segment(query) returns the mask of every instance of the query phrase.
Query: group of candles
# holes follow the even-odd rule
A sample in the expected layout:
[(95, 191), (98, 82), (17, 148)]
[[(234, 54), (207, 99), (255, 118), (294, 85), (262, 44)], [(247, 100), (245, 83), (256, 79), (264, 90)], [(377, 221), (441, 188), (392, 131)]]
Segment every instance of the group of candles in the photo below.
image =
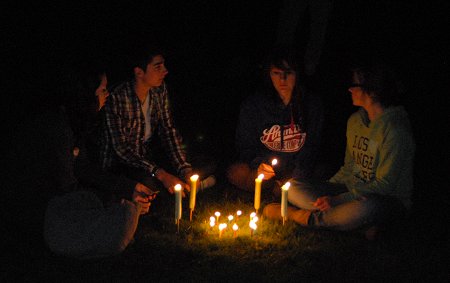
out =
[[(228, 224), (224, 222), (225, 223), (219, 223), (217, 227), (218, 227), (219, 231), (219, 238), (221, 238), (224, 231), (231, 223), (234, 219), (234, 222), (232, 226), (233, 233), (233, 237), (237, 239), (239, 227), (237, 223), (238, 218), (242, 215), (242, 211), (238, 210), (236, 213), (236, 217), (235, 218), (232, 214), (228, 216)], [(251, 236), (253, 236), (254, 232), (257, 228), (256, 222), (258, 221), (258, 218), (255, 212), (252, 212), (250, 215), (249, 228), (250, 226)], [(215, 216), (211, 216), (209, 220), (210, 229), (212, 230), (215, 225), (216, 227), (216, 221), (218, 224), (221, 214), (219, 211), (215, 211)]]
[[(180, 184), (176, 184), (174, 188), (175, 192), (175, 224), (177, 225), (177, 229), (179, 229), (179, 223), (181, 219), (182, 215), (182, 187)], [(196, 197), (197, 191), (197, 182), (199, 178), (199, 175), (195, 174), (190, 177), (191, 187), (189, 204), (190, 212), (190, 221), (192, 221), (192, 215), (195, 208)]]
[[(262, 182), (264, 178), (264, 174), (260, 174), (255, 180), (255, 186), (254, 207), (256, 211), (255, 215), (251, 216), (249, 225), (251, 229), (252, 235), (257, 226), (256, 224), (257, 218), (257, 214), (260, 208), (261, 200), (261, 188)], [(178, 230), (182, 214), (182, 187), (179, 183), (174, 187), (175, 191), (175, 222)], [(190, 177), (191, 188), (190, 195), (189, 205), (190, 213), (190, 221), (192, 221), (192, 215), (195, 208), (197, 189), (197, 182), (200, 176), (196, 174)], [(281, 214), (283, 221), (283, 226), (287, 218), (287, 204), (288, 190), (290, 186), (289, 181), (282, 186), (281, 203)], [(221, 237), (222, 232), (227, 226), (226, 222), (219, 224), (219, 237)], [(221, 212), (216, 212), (216, 218), (211, 217), (214, 221), (210, 221), (211, 228), (215, 225), (215, 219), (217, 218), (217, 223)], [(235, 222), (233, 228), (235, 236), (237, 235), (237, 231), (239, 228)], [(277, 159), (273, 159), (271, 163), (273, 168), (277, 163)], [(236, 213), (242, 213), (240, 210)], [(255, 222), (251, 220), (256, 219)], [(234, 216), (230, 215), (229, 218)], [(238, 216), (241, 214), (237, 214)]]

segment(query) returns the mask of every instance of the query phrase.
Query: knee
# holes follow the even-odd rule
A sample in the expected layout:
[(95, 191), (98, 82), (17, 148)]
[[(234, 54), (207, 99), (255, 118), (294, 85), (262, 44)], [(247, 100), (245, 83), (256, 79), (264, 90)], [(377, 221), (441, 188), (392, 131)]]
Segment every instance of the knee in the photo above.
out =
[(240, 189), (242, 189), (247, 190), (251, 187), (252, 182), (250, 183), (250, 187), (249, 186), (249, 179), (250, 181), (255, 178), (253, 176), (253, 172), (247, 164), (241, 163), (237, 163), (230, 166), (227, 171), (227, 178), (229, 182)]

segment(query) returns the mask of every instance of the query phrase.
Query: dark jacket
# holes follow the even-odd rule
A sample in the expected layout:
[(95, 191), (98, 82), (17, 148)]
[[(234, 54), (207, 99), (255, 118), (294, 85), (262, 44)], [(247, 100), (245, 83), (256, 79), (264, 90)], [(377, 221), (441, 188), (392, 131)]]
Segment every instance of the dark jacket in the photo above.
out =
[(236, 135), (236, 144), (240, 160), (249, 164), (252, 169), (257, 168), (261, 162), (269, 164), (273, 158), (277, 158), (279, 162), (274, 168), (278, 177), (286, 177), (307, 178), (311, 177), (319, 150), (324, 118), (321, 98), (303, 91), (293, 98), (286, 107), (278, 96), (260, 93), (250, 96), (241, 104), (239, 120)]

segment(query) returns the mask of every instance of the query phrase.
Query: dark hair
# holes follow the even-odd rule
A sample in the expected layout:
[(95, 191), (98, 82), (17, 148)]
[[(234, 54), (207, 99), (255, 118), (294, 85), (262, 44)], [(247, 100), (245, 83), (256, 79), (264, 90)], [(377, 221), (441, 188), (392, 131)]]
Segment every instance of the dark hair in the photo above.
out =
[(306, 131), (307, 109), (305, 109), (305, 103), (300, 103), (306, 95), (305, 90), (301, 83), (299, 76), (300, 72), (295, 51), (291, 48), (279, 47), (274, 47), (266, 56), (263, 63), (263, 92), (265, 93), (273, 99), (278, 101), (280, 98), (272, 82), (270, 75), (270, 71), (273, 66), (287, 72), (288, 70), (295, 71), (296, 77), (296, 83), (293, 90), (291, 101), (292, 112), (294, 120), (300, 123), (301, 128)]
[(165, 54), (162, 47), (152, 43), (148, 43), (150, 44), (144, 44), (137, 47), (136, 48), (129, 51), (129, 64), (131, 68), (138, 67), (145, 71), (148, 64), (152, 61), (154, 57), (158, 55), (162, 55), (164, 57)]
[(402, 85), (392, 67), (381, 61), (369, 62), (371, 63), (360, 64), (351, 69), (352, 75), (356, 75), (361, 85), (361, 89), (368, 94), (376, 102), (378, 102), (385, 107), (393, 105), (398, 105), (400, 102), (400, 96), (403, 91)]

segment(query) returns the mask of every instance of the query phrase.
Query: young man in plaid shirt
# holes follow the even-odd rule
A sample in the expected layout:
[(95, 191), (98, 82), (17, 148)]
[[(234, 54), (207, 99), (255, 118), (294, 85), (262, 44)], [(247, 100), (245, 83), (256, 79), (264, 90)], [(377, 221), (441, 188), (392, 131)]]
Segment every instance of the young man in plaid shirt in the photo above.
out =
[[(118, 85), (111, 92), (105, 106), (105, 124), (100, 154), (103, 167), (114, 172), (119, 173), (143, 183), (152, 188), (156, 186), (158, 179), (166, 189), (172, 194), (177, 183), (181, 184), (185, 190), (189, 191), (190, 189), (187, 181), (192, 173), (192, 167), (186, 160), (186, 155), (182, 148), (182, 140), (174, 124), (169, 105), (168, 91), (164, 79), (168, 73), (162, 53), (158, 48), (150, 47), (140, 53), (136, 51), (132, 62), (133, 78)], [(172, 166), (173, 171), (158, 166), (152, 158), (151, 142), (157, 134)]]

